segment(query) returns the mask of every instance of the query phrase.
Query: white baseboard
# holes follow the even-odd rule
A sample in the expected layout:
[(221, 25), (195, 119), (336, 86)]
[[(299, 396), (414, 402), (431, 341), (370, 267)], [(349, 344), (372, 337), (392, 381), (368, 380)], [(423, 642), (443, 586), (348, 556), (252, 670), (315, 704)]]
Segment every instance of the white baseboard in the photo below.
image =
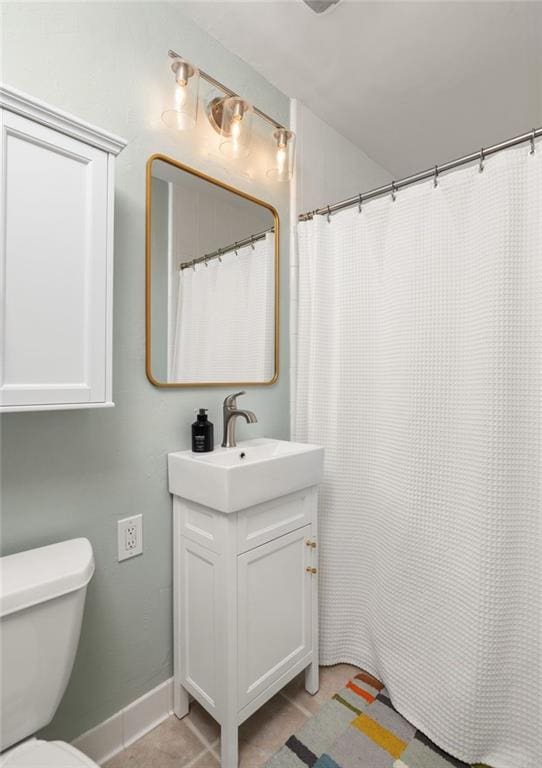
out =
[(173, 678), (170, 678), (142, 696), (106, 720), (80, 736), (73, 741), (74, 746), (100, 765), (128, 746), (169, 717), (173, 712)]

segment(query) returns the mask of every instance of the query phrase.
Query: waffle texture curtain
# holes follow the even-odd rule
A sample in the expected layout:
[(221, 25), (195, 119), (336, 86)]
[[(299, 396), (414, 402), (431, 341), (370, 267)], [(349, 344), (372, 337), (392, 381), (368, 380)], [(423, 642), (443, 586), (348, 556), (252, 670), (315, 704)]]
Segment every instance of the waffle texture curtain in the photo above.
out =
[(217, 259), (180, 271), (172, 375), (174, 381), (191, 382), (222, 381), (251, 381), (260, 382), (270, 380), (274, 372), (274, 257), (274, 235), (270, 232), (265, 238), (240, 249), (237, 255), (232, 252), (224, 255), (221, 262)]
[(368, 202), (360, 214), (356, 208), (299, 224), (299, 316), (295, 438), (326, 446), (325, 476), (321, 489), (321, 659), (324, 664), (351, 662), (382, 678), (397, 709), (444, 750), (467, 763), (486, 763), (493, 768), (538, 768), (542, 759), (541, 684), (541, 591), (542, 202), (542, 145), (531, 155), (527, 145), (488, 158), (483, 172), (468, 166), (440, 178), (437, 189), (431, 181), (399, 191), (395, 203), (389, 198)]

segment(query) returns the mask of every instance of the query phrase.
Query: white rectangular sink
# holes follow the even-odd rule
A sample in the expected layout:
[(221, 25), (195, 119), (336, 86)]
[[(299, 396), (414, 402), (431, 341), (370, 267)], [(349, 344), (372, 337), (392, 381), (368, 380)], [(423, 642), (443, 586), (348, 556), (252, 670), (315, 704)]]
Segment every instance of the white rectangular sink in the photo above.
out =
[(322, 475), (324, 450), (321, 446), (264, 438), (239, 442), (236, 448), (220, 448), (208, 453), (194, 453), (190, 451), (175, 452), (168, 454), (169, 490), (173, 494), (226, 513), (234, 512), (319, 483)]

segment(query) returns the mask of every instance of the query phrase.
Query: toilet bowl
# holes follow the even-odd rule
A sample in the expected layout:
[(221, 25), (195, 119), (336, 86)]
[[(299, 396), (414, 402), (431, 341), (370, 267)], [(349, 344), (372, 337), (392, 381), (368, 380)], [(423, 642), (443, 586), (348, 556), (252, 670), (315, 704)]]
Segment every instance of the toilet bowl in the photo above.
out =
[(80, 538), (26, 551), (0, 558), (0, 679), (0, 768), (98, 768), (94, 762), (66, 742), (38, 740), (32, 736), (51, 721), (60, 703), (71, 674), (79, 639), (87, 586), (94, 572), (94, 560), (90, 541)]

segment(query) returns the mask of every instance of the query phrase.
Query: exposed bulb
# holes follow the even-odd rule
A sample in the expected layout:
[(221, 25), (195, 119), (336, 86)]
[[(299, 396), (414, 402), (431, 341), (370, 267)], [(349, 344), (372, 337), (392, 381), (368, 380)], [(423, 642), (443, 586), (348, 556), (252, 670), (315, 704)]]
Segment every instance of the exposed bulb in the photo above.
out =
[(277, 153), (277, 166), (279, 177), (283, 175), (285, 168), (287, 154), (286, 153), (286, 145), (279, 146)]
[(171, 68), (175, 75), (175, 81), (171, 107), (162, 113), (162, 119), (169, 127), (180, 131), (193, 128), (197, 122), (199, 82), (199, 71), (191, 64), (178, 56), (171, 64)]
[(235, 115), (232, 120), (231, 129), (231, 137), (234, 156), (236, 156), (239, 150), (239, 139), (241, 132), (241, 116)]
[(175, 89), (175, 109), (181, 110), (185, 104), (187, 100), (187, 92), (186, 83), (182, 84), (178, 82)]
[(285, 128), (278, 128), (273, 134), (276, 144), (276, 152), (272, 166), (267, 171), (267, 176), (281, 182), (290, 180), (292, 178), (293, 170), (295, 140), (295, 133)]
[[(224, 138), (219, 146), (220, 152), (233, 159), (237, 159), (248, 156), (249, 152), (251, 135), (252, 107), (249, 103), (237, 96), (233, 96), (211, 102), (210, 119), (211, 123)], [(212, 112), (214, 106), (216, 114)]]

